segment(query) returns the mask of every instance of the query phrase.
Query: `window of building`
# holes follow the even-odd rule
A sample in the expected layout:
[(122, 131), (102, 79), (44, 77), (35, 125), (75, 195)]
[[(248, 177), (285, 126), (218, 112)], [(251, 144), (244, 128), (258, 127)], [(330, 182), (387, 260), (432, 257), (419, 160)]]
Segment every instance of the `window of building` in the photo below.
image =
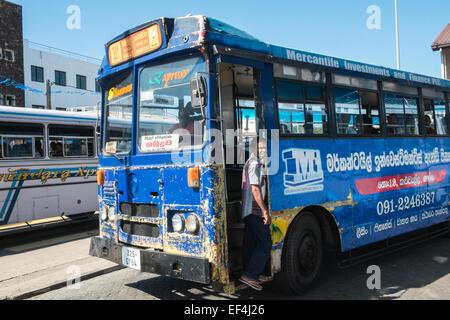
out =
[(5, 49), (4, 50), (4, 54), (3, 52), (4, 58), (4, 60), (11, 62), (14, 62), (15, 61), (14, 52), (13, 50)]
[(36, 82), (40, 82), (43, 83), (44, 81), (44, 69), (41, 67), (35, 66), (31, 66), (31, 80)]
[(101, 87), (96, 79), (95, 84), (95, 91), (97, 92), (101, 92)]
[(6, 106), (16, 106), (16, 97), (13, 95), (5, 95), (4, 100), (6, 101), (4, 101)]
[(281, 134), (322, 135), (328, 133), (328, 121), (326, 103), (326, 92), (324, 87), (315, 85), (297, 83), (288, 81), (279, 80), (276, 82), (277, 88), (278, 108), (279, 122)]
[(32, 108), (35, 109), (45, 109), (45, 106), (41, 105), (32, 105)]
[(66, 86), (66, 72), (55, 70), (55, 84), (61, 86)]
[(63, 157), (90, 157), (94, 156), (94, 129), (90, 127), (56, 125), (55, 125), (48, 125), (49, 135), (49, 155), (54, 158)]
[(7, 122), (0, 122), (0, 138), (1, 144), (0, 159), (34, 158), (40, 158), (44, 157), (43, 143), (44, 135), (44, 126), (40, 124), (17, 123)]
[(418, 108), (418, 99), (413, 97), (407, 97), (395, 94), (385, 94), (384, 96), (386, 112), (386, 122), (388, 135), (419, 135)]
[(76, 75), (76, 87), (79, 89), (86, 90), (86, 76), (78, 75)]

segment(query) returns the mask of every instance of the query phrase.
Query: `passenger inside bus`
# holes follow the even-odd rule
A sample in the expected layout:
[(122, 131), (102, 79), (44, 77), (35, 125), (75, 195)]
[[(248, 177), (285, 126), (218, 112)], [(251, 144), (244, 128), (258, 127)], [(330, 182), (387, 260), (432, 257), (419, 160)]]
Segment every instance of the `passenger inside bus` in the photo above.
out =
[(430, 116), (429, 115), (425, 115), (425, 122), (426, 130), (427, 134), (435, 134), (436, 132), (432, 124), (432, 121)]
[(193, 121), (194, 110), (192, 106), (190, 101), (184, 108), (182, 106), (179, 110), (179, 115), (178, 117), (179, 123), (173, 126), (169, 131), (171, 133), (179, 129), (183, 129), (187, 130), (192, 136), (194, 133), (194, 119)]
[(42, 141), (39, 139), (35, 139), (35, 158), (42, 158), (43, 156)]
[(63, 155), (63, 147), (61, 142), (52, 141), (50, 144), (50, 156), (53, 157), (62, 157)]
[(392, 113), (387, 116), (386, 121), (388, 134), (393, 134), (395, 135), (400, 134), (404, 134), (404, 127), (400, 124), (399, 123), (397, 116), (397, 115)]

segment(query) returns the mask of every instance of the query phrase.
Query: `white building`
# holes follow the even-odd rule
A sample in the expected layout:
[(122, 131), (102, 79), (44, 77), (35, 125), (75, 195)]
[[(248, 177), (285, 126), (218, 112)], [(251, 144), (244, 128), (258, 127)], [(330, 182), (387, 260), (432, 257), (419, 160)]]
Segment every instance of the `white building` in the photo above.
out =
[[(51, 99), (51, 109), (56, 109), (60, 110), (70, 108), (91, 107), (96, 106), (101, 99), (100, 89), (96, 83), (95, 79), (101, 63), (101, 60), (54, 48), (35, 43), (24, 38), (24, 85), (35, 90), (25, 90), (25, 106), (32, 108), (47, 108), (47, 99), (49, 95)], [(50, 95), (47, 94), (49, 88)], [(40, 92), (33, 92), (36, 90)]]
[(433, 43), (431, 48), (435, 51), (441, 51), (441, 68), (442, 78), (446, 79), (450, 79), (450, 22), (442, 31)]

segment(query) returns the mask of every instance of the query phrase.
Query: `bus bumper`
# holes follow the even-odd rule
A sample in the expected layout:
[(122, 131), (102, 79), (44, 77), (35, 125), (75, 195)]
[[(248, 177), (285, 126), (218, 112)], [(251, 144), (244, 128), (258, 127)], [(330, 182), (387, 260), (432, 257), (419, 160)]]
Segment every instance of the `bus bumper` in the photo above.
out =
[(135, 253), (139, 255), (139, 259), (135, 259), (136, 264), (132, 267), (143, 272), (147, 272), (205, 284), (210, 284), (210, 265), (208, 259), (187, 256), (175, 255), (149, 249), (144, 249), (118, 244), (113, 241), (99, 237), (92, 237), (90, 245), (90, 255), (108, 260), (124, 266), (131, 267), (124, 262), (126, 253), (131, 249)]

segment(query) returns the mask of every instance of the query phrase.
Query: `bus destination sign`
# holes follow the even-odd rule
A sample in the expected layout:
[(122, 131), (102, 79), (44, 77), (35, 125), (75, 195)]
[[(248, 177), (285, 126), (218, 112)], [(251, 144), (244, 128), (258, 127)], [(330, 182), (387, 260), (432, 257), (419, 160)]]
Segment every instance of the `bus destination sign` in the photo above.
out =
[(115, 66), (122, 63), (143, 55), (158, 50), (162, 44), (162, 36), (160, 28), (158, 24), (155, 24), (151, 26), (136, 32), (110, 45), (108, 49), (108, 55), (111, 66)]

